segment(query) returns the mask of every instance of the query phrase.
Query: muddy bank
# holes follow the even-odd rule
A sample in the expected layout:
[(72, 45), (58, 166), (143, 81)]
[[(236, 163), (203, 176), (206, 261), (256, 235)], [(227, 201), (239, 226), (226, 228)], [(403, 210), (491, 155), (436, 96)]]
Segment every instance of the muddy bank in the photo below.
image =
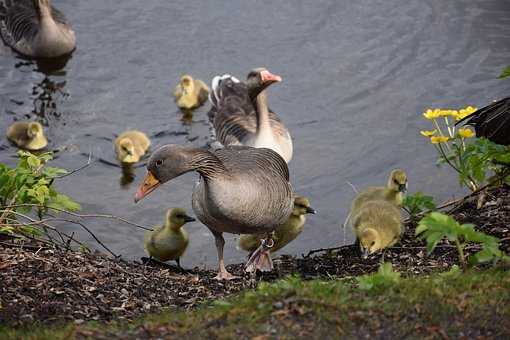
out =
[[(275, 269), (272, 273), (251, 277), (243, 272), (243, 264), (228, 266), (231, 272), (243, 278), (230, 282), (218, 282), (213, 279), (216, 271), (195, 269), (184, 272), (172, 267), (157, 267), (111, 259), (104, 255), (40, 248), (34, 245), (22, 248), (5, 240), (0, 243), (0, 324), (15, 326), (31, 324), (35, 321), (47, 324), (62, 323), (68, 321), (79, 323), (89, 320), (129, 319), (145, 313), (171, 308), (190, 309), (203, 302), (225, 297), (243, 290), (255, 287), (259, 281), (270, 281), (295, 273), (306, 279), (355, 276), (376, 270), (381, 260), (380, 254), (363, 260), (354, 246), (346, 246), (336, 249), (319, 251), (302, 257), (280, 256), (275, 261)], [(400, 243), (385, 253), (385, 260), (393, 262), (394, 268), (407, 276), (445, 270), (458, 262), (456, 248), (443, 242), (429, 257), (423, 243), (414, 238), (414, 224), (408, 223), (406, 232)], [(475, 200), (468, 200), (450, 211), (460, 222), (476, 224), (478, 229), (502, 239), (502, 249), (510, 254), (510, 189), (506, 187), (489, 192), (484, 207), (477, 211)], [(479, 250), (474, 246), (468, 248), (467, 253)]]

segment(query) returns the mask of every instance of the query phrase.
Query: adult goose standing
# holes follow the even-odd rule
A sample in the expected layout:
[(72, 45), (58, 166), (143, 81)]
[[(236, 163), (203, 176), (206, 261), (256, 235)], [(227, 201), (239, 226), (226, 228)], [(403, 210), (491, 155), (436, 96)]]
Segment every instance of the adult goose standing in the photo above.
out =
[(484, 137), (495, 143), (502, 145), (510, 145), (510, 97), (506, 97), (474, 112), (456, 123), (456, 125), (461, 124), (470, 125), (475, 127), (476, 135), (478, 137)]
[(75, 34), (63, 13), (52, 7), (50, 0), (0, 0), (0, 34), (5, 43), (18, 52), (26, 56), (37, 58), (53, 58), (62, 56), (70, 53), (75, 49), (76, 43)]
[(293, 151), (292, 139), (286, 127), (277, 115), (268, 108), (266, 88), (271, 85), (282, 80), (280, 76), (272, 74), (266, 68), (257, 68), (249, 72), (246, 83), (242, 83), (236, 78), (230, 75), (216, 76), (212, 82), (212, 92), (209, 97), (213, 106), (209, 115), (210, 119), (215, 131), (215, 137), (222, 145), (244, 145), (259, 148), (270, 148), (279, 154), (287, 163), (291, 160)]
[[(224, 240), (222, 233), (249, 234), (258, 234), (262, 236), (272, 232), (289, 218), (294, 205), (287, 164), (276, 152), (266, 148), (256, 148), (241, 146), (230, 146), (212, 151), (198, 148), (189, 148), (171, 144), (160, 147), (151, 155), (147, 167), (147, 174), (135, 196), (135, 203), (162, 184), (187, 172), (194, 171), (199, 172), (200, 178), (193, 190), (192, 206), (197, 218), (209, 228), (215, 238), (219, 263), (218, 280), (235, 278), (225, 268), (223, 256)], [(249, 259), (256, 265), (256, 269), (265, 270), (273, 269), (269, 253), (266, 248)]]

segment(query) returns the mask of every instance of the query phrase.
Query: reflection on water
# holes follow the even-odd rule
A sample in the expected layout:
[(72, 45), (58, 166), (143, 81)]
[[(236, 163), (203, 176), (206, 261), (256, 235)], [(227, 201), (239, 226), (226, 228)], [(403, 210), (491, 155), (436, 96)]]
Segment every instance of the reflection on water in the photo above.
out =
[[(435, 196), (440, 201), (460, 192), (454, 173), (435, 167), (435, 151), (420, 138), (419, 130), (428, 127), (419, 114), (427, 107), (480, 106), (510, 93), (510, 82), (496, 80), (497, 76), (510, 59), (510, 2), (499, 0), (445, 0), (374, 1), (319, 0), (311, 2), (284, 0), (272, 3), (244, 0), (226, 3), (218, 0), (203, 2), (155, 0), (142, 3), (137, 0), (111, 1), (54, 0), (56, 5), (70, 18), (77, 33), (79, 47), (71, 59), (52, 65), (22, 61), (8, 50), (0, 49), (0, 132), (15, 120), (33, 118), (44, 121), (51, 146), (62, 149), (54, 165), (72, 170), (84, 163), (90, 149), (99, 161), (77, 174), (57, 182), (58, 188), (79, 202), (85, 212), (120, 215), (143, 225), (157, 225), (168, 207), (181, 206), (191, 212), (190, 195), (197, 174), (188, 174), (172, 181), (138, 204), (133, 205), (133, 195), (146, 170), (142, 167), (121, 168), (114, 156), (112, 137), (128, 129), (137, 129), (151, 137), (151, 150), (168, 143), (196, 146), (205, 145), (209, 138), (207, 118), (208, 103), (191, 114), (179, 112), (170, 93), (182, 73), (190, 73), (208, 82), (216, 75), (228, 72), (242, 80), (253, 67), (263, 66), (283, 76), (283, 82), (268, 89), (270, 107), (278, 113), (292, 134), (295, 150), (290, 166), (291, 180), (296, 192), (308, 197), (320, 213), (309, 219), (301, 236), (284, 249), (283, 253), (300, 254), (312, 249), (339, 245), (343, 241), (339, 226), (345, 218), (354, 195), (347, 181), (359, 188), (385, 183), (389, 169), (400, 167), (408, 171), (410, 192), (419, 190)], [(88, 225), (115, 252), (133, 258), (143, 255), (143, 233), (112, 221), (93, 220)], [(183, 259), (184, 266), (217, 263), (214, 242), (208, 230), (197, 223), (187, 228), (191, 243)], [(0, 144), (0, 161), (14, 164), (16, 150), (3, 139)], [(230, 262), (244, 260), (228, 237), (224, 257)], [(84, 234), (80, 234), (81, 240), (93, 242)]]
[(121, 188), (125, 189), (129, 188), (129, 185), (133, 182), (135, 178), (135, 174), (133, 166), (131, 164), (123, 163), (121, 167), (122, 171), (122, 175), (120, 179), (120, 184)]

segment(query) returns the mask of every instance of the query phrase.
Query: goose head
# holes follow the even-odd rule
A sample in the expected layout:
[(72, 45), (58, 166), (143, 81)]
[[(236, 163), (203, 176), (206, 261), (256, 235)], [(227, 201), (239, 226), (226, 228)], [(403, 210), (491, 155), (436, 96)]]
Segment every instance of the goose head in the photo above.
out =
[(258, 94), (272, 84), (282, 81), (282, 77), (278, 75), (273, 74), (263, 67), (252, 69), (247, 76), (246, 84), (247, 84), (249, 95), (252, 100), (256, 98)]
[(187, 75), (183, 75), (180, 80), (180, 84), (183, 90), (184, 94), (189, 94), (193, 92), (193, 78), (189, 75), (185, 74)]
[(123, 163), (134, 163), (139, 161), (140, 160), (140, 156), (136, 151), (132, 140), (128, 138), (122, 138), (119, 142), (118, 148), (117, 153), (118, 151), (118, 159)]
[(41, 149), (45, 147), (47, 145), (47, 141), (45, 136), (44, 135), (43, 129), (42, 125), (38, 122), (29, 122), (28, 124), (27, 131), (27, 135), (31, 141), (30, 142), (27, 147), (30, 149), (35, 150)]
[(160, 147), (150, 156), (147, 166), (147, 173), (135, 196), (135, 203), (137, 202), (149, 194), (162, 184), (187, 172), (194, 170), (194, 157), (193, 159), (194, 150), (177, 145), (169, 144)]
[(307, 214), (316, 214), (316, 210), (312, 208), (309, 201), (306, 197), (298, 196), (294, 199), (294, 206), (293, 210), (292, 215), (297, 216), (299, 216)]
[(187, 215), (185, 209), (181, 208), (172, 208), (167, 210), (166, 215), (166, 226), (173, 230), (177, 230), (181, 228), (186, 223), (195, 221), (195, 218), (191, 217)]
[(393, 191), (398, 192), (404, 194), (407, 190), (407, 176), (405, 171), (400, 169), (394, 169), (391, 173), (388, 180), (387, 187)]
[(360, 234), (359, 241), (361, 250), (363, 258), (367, 258), (371, 254), (372, 254), (384, 248), (384, 246), (382, 243), (382, 239), (380, 233), (376, 230), (372, 228), (367, 228)]

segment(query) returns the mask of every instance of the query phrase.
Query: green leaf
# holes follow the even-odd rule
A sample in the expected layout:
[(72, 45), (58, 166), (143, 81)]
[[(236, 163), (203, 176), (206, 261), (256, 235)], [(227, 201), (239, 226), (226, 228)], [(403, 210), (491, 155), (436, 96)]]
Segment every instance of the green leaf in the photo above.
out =
[(504, 69), (503, 70), (501, 74), (500, 74), (498, 78), (503, 79), (510, 76), (510, 66), (508, 66)]
[(72, 211), (77, 211), (81, 209), (81, 206), (76, 202), (67, 196), (62, 194), (57, 194), (56, 196), (52, 197), (48, 203), (48, 206), (54, 208), (67, 210)]

